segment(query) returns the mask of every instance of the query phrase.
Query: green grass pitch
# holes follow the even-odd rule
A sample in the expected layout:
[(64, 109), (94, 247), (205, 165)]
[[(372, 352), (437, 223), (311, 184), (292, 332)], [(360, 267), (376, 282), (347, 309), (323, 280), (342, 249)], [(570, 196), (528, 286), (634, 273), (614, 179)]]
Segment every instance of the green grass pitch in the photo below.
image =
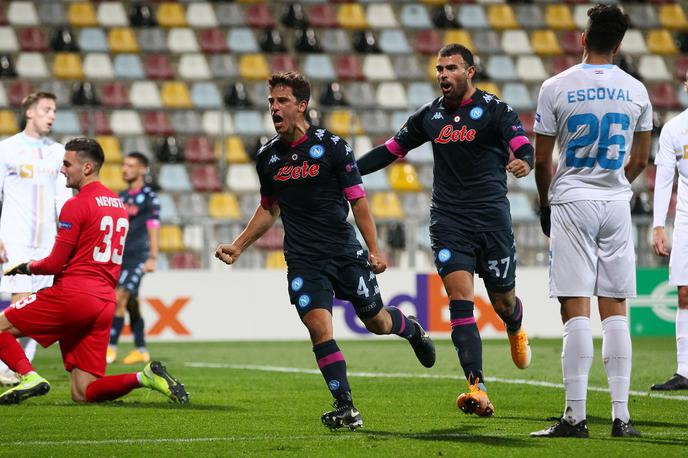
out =
[[(363, 415), (364, 427), (356, 432), (345, 430), (330, 432), (320, 424), (320, 416), (332, 402), (307, 342), (252, 342), (160, 343), (151, 345), (152, 354), (166, 363), (170, 372), (185, 383), (192, 396), (189, 406), (174, 406), (158, 393), (137, 390), (120, 401), (97, 405), (76, 405), (70, 401), (68, 374), (63, 370), (57, 348), (39, 350), (34, 367), (53, 384), (48, 396), (31, 399), (19, 406), (1, 406), (0, 455), (7, 456), (314, 456), (331, 457), (352, 456), (528, 456), (686, 456), (688, 443), (688, 392), (669, 393), (670, 398), (647, 397), (649, 385), (664, 380), (675, 371), (675, 347), (674, 338), (635, 338), (632, 384), (631, 415), (644, 437), (637, 439), (613, 439), (610, 435), (610, 404), (608, 392), (590, 391), (588, 401), (589, 439), (529, 439), (528, 432), (551, 425), (547, 418), (561, 416), (564, 402), (560, 366), (561, 340), (532, 339), (533, 364), (523, 372), (512, 365), (506, 340), (484, 341), (484, 361), (490, 396), (495, 406), (495, 416), (487, 419), (464, 415), (455, 408), (455, 398), (466, 386), (459, 376), (458, 362), (449, 339), (437, 341), (438, 362), (430, 371), (419, 366), (408, 344), (398, 339), (338, 342), (347, 359), (355, 403)], [(607, 388), (598, 339), (590, 382), (591, 387)], [(115, 363), (108, 373), (121, 373), (132, 369)], [(119, 352), (127, 352), (131, 344), (123, 344)]]

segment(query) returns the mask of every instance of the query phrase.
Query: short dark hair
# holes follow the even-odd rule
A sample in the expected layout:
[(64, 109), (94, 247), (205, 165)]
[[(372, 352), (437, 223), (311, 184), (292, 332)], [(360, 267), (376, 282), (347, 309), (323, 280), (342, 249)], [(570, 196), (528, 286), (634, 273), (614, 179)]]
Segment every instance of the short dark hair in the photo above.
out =
[(449, 57), (453, 55), (461, 55), (464, 61), (469, 67), (474, 65), (474, 58), (472, 53), (466, 46), (455, 43), (444, 45), (438, 52), (438, 57)]
[(100, 144), (95, 139), (84, 137), (71, 139), (65, 146), (65, 151), (75, 151), (82, 160), (93, 162), (96, 174), (99, 170), (104, 162), (104, 153)]
[(57, 98), (55, 94), (48, 92), (33, 92), (24, 97), (21, 103), (22, 105), (22, 112), (25, 116), (27, 110), (30, 108), (40, 100), (43, 99), (50, 99), (56, 102)]
[(267, 83), (270, 90), (272, 90), (279, 85), (283, 85), (291, 88), (293, 94), (298, 101), (304, 101), (309, 102), (311, 90), (309, 81), (302, 75), (296, 72), (280, 72), (272, 74)]
[(144, 166), (147, 167), (149, 166), (149, 161), (148, 159), (145, 155), (140, 152), (136, 151), (133, 151), (128, 153), (125, 157), (135, 158), (137, 160)]
[(599, 4), (587, 10), (588, 20), (585, 32), (587, 48), (594, 53), (603, 54), (607, 54), (613, 51), (621, 42), (630, 24), (629, 16), (623, 13), (617, 5), (607, 5)]

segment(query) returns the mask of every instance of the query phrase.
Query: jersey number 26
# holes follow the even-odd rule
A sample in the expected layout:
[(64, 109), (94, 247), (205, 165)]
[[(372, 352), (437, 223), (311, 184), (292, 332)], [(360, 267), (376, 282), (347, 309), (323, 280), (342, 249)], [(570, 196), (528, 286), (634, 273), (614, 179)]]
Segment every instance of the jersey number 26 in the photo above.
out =
[[(622, 131), (627, 131), (630, 125), (630, 117), (623, 113), (607, 113), (599, 120), (594, 114), (588, 113), (573, 115), (568, 119), (567, 126), (569, 133), (574, 133), (582, 126), (587, 126), (589, 132), (570, 141), (566, 150), (566, 167), (594, 167), (597, 162), (603, 169), (614, 170), (621, 168), (626, 150), (626, 141), (624, 135), (620, 134), (610, 135), (610, 127), (614, 124), (619, 125)], [(576, 149), (585, 148), (594, 144), (597, 141), (597, 149), (591, 149), (589, 156), (576, 157)], [(618, 145), (618, 157), (614, 159), (610, 158), (608, 154), (609, 148), (613, 145)]]
[(100, 229), (103, 235), (103, 239), (100, 245), (95, 247), (93, 253), (93, 260), (105, 263), (111, 261), (115, 264), (121, 265), (124, 245), (129, 227), (129, 221), (125, 218), (117, 218), (116, 224), (111, 216), (104, 216), (100, 222)]

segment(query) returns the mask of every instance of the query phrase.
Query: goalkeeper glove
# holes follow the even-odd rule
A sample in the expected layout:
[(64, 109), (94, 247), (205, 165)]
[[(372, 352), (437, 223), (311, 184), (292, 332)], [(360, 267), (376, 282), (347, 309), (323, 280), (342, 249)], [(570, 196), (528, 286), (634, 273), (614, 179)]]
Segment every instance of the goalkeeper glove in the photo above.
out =
[(29, 262), (25, 262), (17, 265), (9, 269), (4, 272), (4, 275), (8, 276), (17, 275), (31, 275), (31, 272), (29, 266)]
[(551, 209), (548, 205), (544, 207), (540, 207), (540, 212), (539, 214), (541, 227), (544, 234), (548, 237), (550, 237), (551, 221)]

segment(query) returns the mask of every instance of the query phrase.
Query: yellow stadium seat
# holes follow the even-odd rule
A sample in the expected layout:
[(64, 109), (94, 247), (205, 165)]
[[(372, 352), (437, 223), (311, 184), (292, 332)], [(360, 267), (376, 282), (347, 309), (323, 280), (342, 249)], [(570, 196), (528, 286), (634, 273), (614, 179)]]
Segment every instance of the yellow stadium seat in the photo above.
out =
[(684, 29), (688, 28), (688, 22), (683, 7), (678, 3), (673, 4), (665, 4), (659, 6), (659, 22), (663, 27), (671, 29)]
[(100, 171), (100, 179), (103, 184), (110, 189), (115, 192), (120, 192), (127, 188), (127, 184), (124, 181), (122, 177), (121, 167), (119, 164), (105, 163), (102, 167)]
[(650, 52), (651, 53), (665, 55), (672, 55), (678, 53), (674, 40), (670, 32), (665, 29), (659, 29), (657, 30), (652, 30), (647, 33), (646, 40), (647, 46)]
[(363, 131), (358, 117), (348, 110), (334, 110), (329, 116), (327, 124), (329, 130), (339, 136), (362, 135)]
[(465, 46), (474, 53), (476, 52), (470, 33), (464, 29), (450, 29), (445, 32), (444, 41), (444, 45), (453, 43), (457, 43), (461, 44)]
[(18, 124), (15, 116), (13, 112), (8, 110), (0, 110), (0, 135), (12, 135), (16, 134), (19, 130)]
[(427, 74), (429, 79), (435, 81), (437, 80), (437, 72), (436, 68), (437, 62), (437, 57), (435, 56), (429, 56), (427, 62)]
[[(247, 153), (243, 142), (239, 136), (230, 136), (226, 138), (224, 145), (226, 152), (226, 156), (225, 158), (227, 163), (231, 164), (250, 163), (250, 158)], [(221, 149), (222, 143), (218, 141), (215, 148), (215, 156), (218, 160), (221, 159)]]
[(186, 16), (183, 5), (181, 3), (171, 2), (166, 2), (159, 5), (157, 12), (157, 18), (158, 24), (162, 27), (184, 27), (187, 25)]
[(242, 218), (239, 202), (235, 194), (225, 192), (221, 193), (214, 193), (210, 195), (208, 206), (208, 213), (212, 218), (219, 219), (225, 219), (238, 220)]
[(558, 5), (548, 5), (546, 8), (545, 17), (546, 23), (551, 29), (560, 30), (572, 30), (577, 28), (570, 9), (567, 5), (560, 4)]
[(501, 99), (501, 92), (499, 86), (498, 86), (494, 83), (485, 81), (475, 82), (475, 87), (480, 89), (486, 92), (493, 94), (499, 98)]
[(560, 55), (562, 51), (555, 32), (551, 30), (534, 30), (531, 35), (531, 45), (535, 53), (541, 56), (553, 56)]
[(240, 74), (243, 79), (257, 81), (266, 80), (269, 76), (270, 72), (268, 63), (265, 56), (261, 54), (248, 54), (241, 56), (239, 66)]
[(184, 249), (184, 246), (181, 227), (175, 225), (162, 225), (160, 228), (159, 238), (160, 248), (161, 251), (168, 252), (180, 251)]
[(105, 162), (110, 163), (120, 164), (123, 159), (120, 145), (119, 141), (117, 137), (112, 135), (101, 135), (95, 137), (96, 141), (100, 144), (104, 152), (105, 156)]
[(83, 79), (84, 75), (81, 60), (78, 53), (56, 53), (54, 57), (53, 66), (53, 74), (56, 78), (63, 79)]
[(519, 27), (515, 14), (511, 6), (507, 4), (495, 4), (489, 6), (488, 13), (488, 19), (489, 23), (493, 29), (501, 30), (506, 29), (515, 29)]
[(405, 162), (396, 162), (390, 166), (388, 173), (388, 177), (392, 190), (399, 192), (420, 192), (422, 189), (416, 170), (412, 164)]
[(112, 53), (139, 53), (139, 45), (136, 36), (132, 28), (127, 27), (114, 27), (108, 33), (108, 41), (110, 49)]
[(287, 268), (286, 260), (285, 259), (283, 250), (272, 250), (267, 252), (266, 259), (266, 268), (271, 269), (282, 270)]
[(173, 81), (169, 82), (163, 82), (160, 93), (161, 101), (164, 108), (191, 108), (192, 104), (188, 88), (186, 83), (178, 81)]
[(337, 19), (341, 27), (347, 29), (364, 29), (368, 27), (366, 16), (363, 6), (357, 3), (345, 3), (340, 5), (337, 16)]
[(68, 13), (68, 21), (71, 26), (82, 27), (89, 27), (98, 25), (96, 13), (93, 3), (89, 2), (78, 2), (69, 4)]
[(373, 195), (370, 205), (373, 216), (377, 219), (399, 219), (404, 218), (404, 212), (399, 198), (396, 193), (390, 191), (388, 192), (378, 192)]

